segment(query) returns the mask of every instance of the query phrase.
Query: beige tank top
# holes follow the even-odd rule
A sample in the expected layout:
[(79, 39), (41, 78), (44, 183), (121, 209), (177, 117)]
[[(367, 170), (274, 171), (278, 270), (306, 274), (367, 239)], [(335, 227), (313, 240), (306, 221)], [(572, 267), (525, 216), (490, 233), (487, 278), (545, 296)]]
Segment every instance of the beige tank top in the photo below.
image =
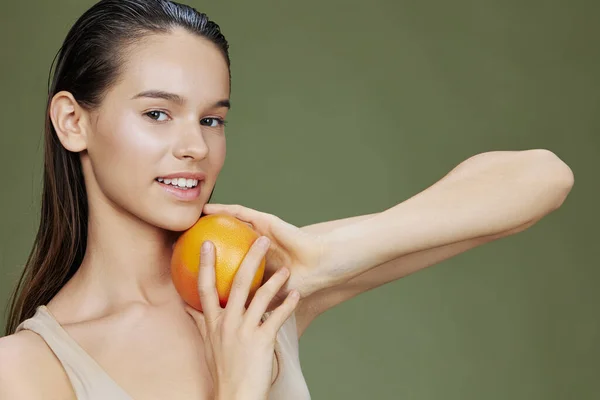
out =
[[(57, 321), (46, 307), (42, 305), (37, 308), (34, 316), (24, 321), (17, 327), (16, 332), (23, 330), (30, 330), (42, 337), (64, 367), (78, 400), (133, 400), (102, 368), (66, 331)], [(306, 400), (311, 398), (300, 366), (295, 315), (291, 316), (284, 324), (278, 333), (276, 345), (276, 351), (279, 362), (279, 374), (270, 391), (269, 400)]]

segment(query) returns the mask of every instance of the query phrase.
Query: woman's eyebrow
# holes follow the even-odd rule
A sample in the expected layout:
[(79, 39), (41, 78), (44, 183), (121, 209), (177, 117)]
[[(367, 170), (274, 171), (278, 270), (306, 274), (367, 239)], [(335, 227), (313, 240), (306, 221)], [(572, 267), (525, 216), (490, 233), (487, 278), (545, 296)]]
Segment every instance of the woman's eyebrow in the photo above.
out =
[(187, 101), (183, 96), (176, 94), (164, 91), (158, 90), (148, 90), (140, 93), (132, 97), (132, 100), (143, 97), (152, 98), (162, 99), (176, 103), (182, 105)]
[(213, 108), (220, 108), (224, 107), (228, 109), (231, 109), (231, 104), (229, 99), (225, 99), (217, 102), (213, 105)]
[[(143, 97), (149, 98), (153, 98), (162, 99), (173, 102), (179, 105), (183, 105), (186, 101), (186, 98), (180, 95), (160, 90), (149, 90), (139, 93), (131, 98), (133, 99), (131, 100)], [(229, 99), (224, 99), (218, 101), (214, 103), (212, 108), (220, 108), (224, 107), (228, 109), (232, 107)]]

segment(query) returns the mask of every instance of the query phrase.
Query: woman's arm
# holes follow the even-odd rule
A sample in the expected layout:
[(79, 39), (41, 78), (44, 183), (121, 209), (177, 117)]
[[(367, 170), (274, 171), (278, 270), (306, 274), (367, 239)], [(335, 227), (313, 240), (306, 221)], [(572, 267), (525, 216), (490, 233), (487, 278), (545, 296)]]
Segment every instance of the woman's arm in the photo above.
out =
[(383, 212), (302, 227), (307, 232), (323, 234), (327, 238), (329, 259), (327, 269), (315, 270), (314, 282), (320, 289), (302, 300), (298, 311), (300, 332), (320, 313), (358, 294), (454, 256), (477, 246), (526, 229), (557, 208), (563, 203), (573, 185), (574, 179), (570, 168), (551, 152), (546, 150), (484, 152), (464, 161), (431, 187), (411, 198)]
[(63, 367), (52, 351), (38, 334), (28, 330), (24, 330), (19, 332), (0, 338), (0, 399), (22, 400), (41, 399), (48, 398), (49, 393), (56, 398), (68, 400), (76, 398), (73, 388)]

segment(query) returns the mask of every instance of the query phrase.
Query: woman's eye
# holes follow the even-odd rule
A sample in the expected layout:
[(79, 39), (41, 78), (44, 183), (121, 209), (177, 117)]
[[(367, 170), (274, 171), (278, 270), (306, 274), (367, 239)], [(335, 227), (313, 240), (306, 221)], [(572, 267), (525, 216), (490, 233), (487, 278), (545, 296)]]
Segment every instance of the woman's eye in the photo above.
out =
[[(168, 119), (168, 115), (164, 112), (162, 111), (154, 110), (146, 113), (145, 115), (154, 120), (160, 122), (162, 122)], [(161, 120), (161, 116), (163, 116), (166, 118), (162, 118)]]
[(200, 120), (201, 125), (205, 126), (214, 127), (215, 127), (226, 124), (225, 123), (225, 121), (221, 119), (217, 118), (204, 118)]

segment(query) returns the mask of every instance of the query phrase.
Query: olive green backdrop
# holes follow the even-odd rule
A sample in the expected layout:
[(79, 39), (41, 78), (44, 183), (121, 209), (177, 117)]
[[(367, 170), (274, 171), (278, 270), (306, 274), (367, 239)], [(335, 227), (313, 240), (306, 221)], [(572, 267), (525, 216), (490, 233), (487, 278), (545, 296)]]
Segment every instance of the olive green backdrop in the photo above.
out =
[[(600, 9), (597, 1), (440, 0), (424, 1), (347, 1), (319, 0), (289, 1), (187, 1), (219, 22), (231, 45), (233, 87), (228, 140), (228, 158), (213, 199), (217, 202), (238, 203), (275, 214), (298, 225), (384, 210), (428, 187), (466, 157), (489, 150), (549, 148), (570, 165), (575, 174), (575, 186), (564, 206), (526, 232), (484, 246), (349, 301), (318, 318), (301, 340), (301, 360), (314, 399), (409, 399), (413, 400), (600, 399), (600, 316), (598, 222), (600, 127)], [(37, 227), (41, 178), (43, 117), (48, 68), (70, 25), (93, 1), (67, 0), (33, 0), (2, 3), (0, 30), (1, 35), (0, 161), (3, 173), (0, 233), (0, 305), (4, 311), (8, 294), (27, 255)]]

